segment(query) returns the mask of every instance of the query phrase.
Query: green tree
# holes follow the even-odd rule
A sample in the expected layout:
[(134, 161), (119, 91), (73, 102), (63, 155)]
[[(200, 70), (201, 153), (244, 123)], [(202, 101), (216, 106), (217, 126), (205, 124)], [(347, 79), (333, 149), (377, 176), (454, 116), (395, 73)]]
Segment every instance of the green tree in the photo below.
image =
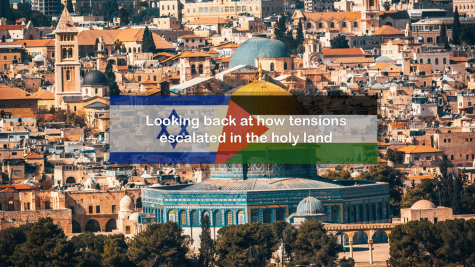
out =
[(440, 246), (434, 226), (432, 223), (426, 220), (420, 221), (411, 221), (406, 224), (398, 225), (393, 228), (389, 237), (391, 241), (390, 244), (390, 262), (391, 266), (399, 267), (416, 266), (434, 266), (435, 254), (436, 249)]
[(271, 228), (274, 235), (277, 239), (277, 244), (280, 244), (283, 248), (280, 255), (278, 255), (278, 263), (282, 258), (284, 262), (285, 261), (291, 259), (291, 249), (292, 245), (295, 241), (297, 233), (297, 229), (290, 224), (285, 221), (275, 221), (271, 223)]
[(438, 205), (441, 206), (448, 207), (452, 207), (453, 199), (453, 177), (448, 172), (448, 165), (449, 163), (446, 155), (443, 155), (443, 158), (439, 168), (441, 173), (438, 179), (437, 180), (437, 189)]
[(146, 267), (151, 266), (160, 266), (164, 265), (173, 266), (187, 266), (187, 261), (185, 256), (188, 252), (189, 237), (182, 234), (182, 228), (175, 223), (171, 222), (168, 222), (163, 224), (151, 224), (146, 229), (135, 236), (133, 240), (130, 241), (127, 253), (130, 260), (138, 266)]
[(304, 40), (303, 27), (302, 22), (300, 19), (297, 27), (296, 39), (297, 47), (303, 44)]
[(67, 2), (66, 6), (69, 13), (74, 13), (74, 8), (72, 2), (72, 0), (67, 0)]
[(462, 29), (461, 32), (461, 41), (467, 44), (468, 45), (474, 45), (475, 43), (475, 35), (473, 34), (475, 31), (475, 26), (468, 26), (468, 25)]
[(440, 37), (441, 41), (444, 45), (444, 49), (450, 49), (450, 47), (448, 43), (448, 39), (446, 31), (446, 27), (444, 23), (442, 26), (441, 24)]
[(124, 235), (120, 234), (113, 235), (108, 235), (104, 242), (104, 246), (102, 255), (102, 265), (106, 267), (131, 267), (134, 265), (129, 259), (127, 255), (128, 247), (127, 243), (126, 243)]
[(396, 151), (398, 150), (393, 150), (390, 148), (389, 147), (387, 151), (386, 160), (387, 160), (391, 161), (395, 163), (400, 163), (402, 161), (403, 157), (403, 153)]
[(400, 203), (402, 199), (402, 190), (403, 186), (402, 179), (404, 173), (397, 169), (387, 166), (380, 165), (371, 169), (369, 172), (361, 174), (357, 179), (366, 180), (389, 183), (389, 190), (391, 201), (391, 205), (393, 206), (396, 216), (399, 212)]
[(72, 237), (70, 241), (73, 245), (75, 249), (76, 253), (75, 258), (76, 265), (80, 267), (95, 266), (100, 266), (102, 260), (101, 255), (104, 250), (104, 241), (106, 237), (102, 235), (96, 235), (91, 232), (87, 232), (82, 234)]
[(463, 208), (462, 207), (462, 201), (461, 203), (463, 187), (463, 182), (460, 176), (461, 175), (455, 175), (451, 174), (453, 182), (452, 197), (452, 207), (451, 205), (454, 214), (458, 214), (462, 213)]
[(123, 26), (128, 25), (130, 21), (129, 14), (126, 8), (124, 7), (122, 7), (119, 12), (120, 21), (120, 25)]
[(116, 81), (116, 77), (114, 72), (112, 68), (112, 61), (109, 61), (106, 67), (105, 73), (104, 73), (108, 81), (109, 85), (110, 96), (111, 95), (120, 95), (120, 90)]
[(222, 228), (218, 231), (218, 238), (216, 242), (217, 259), (215, 264), (218, 266), (234, 267), (243, 266), (265, 266), (266, 261), (272, 257), (272, 253), (278, 249), (278, 240), (274, 234), (270, 224), (256, 223), (240, 225), (233, 225)]
[(455, 45), (460, 45), (461, 43), (460, 36), (461, 38), (461, 27), (459, 14), (457, 5), (455, 8), (454, 16), (454, 20), (452, 28), (452, 43)]
[(213, 266), (215, 255), (215, 247), (214, 240), (211, 238), (210, 223), (208, 215), (205, 215), (202, 220), (201, 223), (200, 246), (199, 253), (199, 267), (208, 267)]
[(385, 1), (383, 4), (383, 8), (387, 11), (389, 11), (391, 6), (391, 3), (389, 1)]
[(146, 26), (143, 34), (142, 51), (146, 53), (148, 52), (152, 52), (153, 53), (156, 51), (156, 47), (153, 39), (153, 35), (152, 33), (148, 28), (148, 26)]
[(339, 247), (336, 243), (336, 238), (332, 235), (328, 235), (325, 229), (323, 228), (323, 224), (314, 220), (310, 221), (307, 221), (301, 224), (298, 230), (296, 238), (291, 247), (292, 248), (291, 252), (294, 257), (290, 263), (293, 265), (308, 265), (325, 266), (330, 262), (337, 262)]
[(10, 258), (15, 252), (15, 247), (25, 242), (26, 238), (25, 233), (27, 226), (23, 226), (16, 228), (14, 227), (5, 229), (0, 232), (0, 267), (5, 267), (13, 265)]
[(331, 45), (331, 48), (350, 48), (348, 41), (344, 35), (339, 34), (339, 35), (335, 37), (330, 41)]
[(13, 266), (56, 266), (60, 267), (67, 266), (73, 266), (74, 246), (66, 240), (65, 236), (61, 228), (54, 224), (52, 218), (40, 218), (37, 222), (29, 226), (25, 231), (26, 241), (16, 246), (15, 251), (11, 258)]
[(113, 48), (116, 53), (120, 53), (123, 43), (124, 42), (119, 41), (121, 40), (116, 39), (113, 43)]
[(100, 39), (96, 38), (94, 47), (94, 51), (97, 51), (98, 49), (99, 40)]
[(349, 180), (351, 177), (350, 173), (348, 170), (344, 169), (345, 170), (337, 171), (333, 171), (331, 170), (326, 172), (323, 176), (324, 177), (328, 179), (335, 180)]
[(435, 180), (428, 179), (424, 179), (421, 183), (412, 189), (409, 189), (403, 197), (402, 200), (401, 207), (404, 208), (409, 208), (416, 202), (420, 200), (427, 200), (433, 202), (435, 202), (437, 198), (436, 193), (436, 184)]
[(340, 259), (339, 264), (340, 267), (353, 267), (355, 266), (355, 262), (353, 258), (350, 258), (346, 259), (346, 257), (342, 257), (344, 258)]
[(276, 24), (276, 26), (274, 29), (274, 34), (276, 38), (277, 39), (285, 43), (286, 43), (285, 36), (287, 31), (286, 24), (286, 19), (284, 14), (281, 14), (281, 15)]

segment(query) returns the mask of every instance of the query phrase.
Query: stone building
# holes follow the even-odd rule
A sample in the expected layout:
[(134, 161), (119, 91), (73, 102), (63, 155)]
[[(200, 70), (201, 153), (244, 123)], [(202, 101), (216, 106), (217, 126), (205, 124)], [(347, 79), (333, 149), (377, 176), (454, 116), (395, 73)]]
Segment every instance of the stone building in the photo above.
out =
[(405, 223), (416, 220), (418, 221), (427, 220), (433, 223), (436, 223), (442, 221), (456, 219), (466, 219), (466, 220), (475, 218), (475, 214), (455, 215), (454, 216), (452, 208), (445, 207), (441, 206), (437, 206), (433, 203), (427, 200), (420, 200), (415, 203), (409, 208), (401, 209), (401, 222)]

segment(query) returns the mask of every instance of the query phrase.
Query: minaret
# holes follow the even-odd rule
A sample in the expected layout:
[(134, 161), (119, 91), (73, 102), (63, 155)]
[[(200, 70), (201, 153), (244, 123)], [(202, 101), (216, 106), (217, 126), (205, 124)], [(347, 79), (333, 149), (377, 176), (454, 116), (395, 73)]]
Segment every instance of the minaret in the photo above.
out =
[(413, 45), (413, 39), (412, 34), (411, 27), (409, 23), (407, 23), (406, 26), (405, 30), (404, 45), (403, 50), (401, 50), (403, 63), (402, 61), (402, 70), (404, 75), (410, 75), (411, 73), (411, 69), (410, 69), (412, 61)]
[(97, 59), (96, 64), (96, 69), (102, 72), (104, 72), (106, 68), (107, 64), (107, 52), (105, 47), (105, 43), (102, 36), (99, 39), (99, 41), (97, 47), (96, 55)]
[(65, 8), (57, 25), (55, 32), (55, 102), (55, 106), (58, 107), (66, 108), (63, 102), (63, 98), (67, 96), (81, 96), (80, 83), (80, 67), (78, 51), (78, 39), (77, 41), (78, 32), (70, 15), (66, 8)]

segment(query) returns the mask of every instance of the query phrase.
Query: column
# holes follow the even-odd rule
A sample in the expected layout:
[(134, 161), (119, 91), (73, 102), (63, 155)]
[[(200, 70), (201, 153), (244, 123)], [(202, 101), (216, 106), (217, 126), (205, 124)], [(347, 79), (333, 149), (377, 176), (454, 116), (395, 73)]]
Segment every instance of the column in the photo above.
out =
[(373, 263), (373, 240), (371, 239), (368, 240), (369, 250), (369, 260), (371, 266)]
[(353, 240), (351, 240), (349, 241), (350, 251), (350, 257), (353, 258)]

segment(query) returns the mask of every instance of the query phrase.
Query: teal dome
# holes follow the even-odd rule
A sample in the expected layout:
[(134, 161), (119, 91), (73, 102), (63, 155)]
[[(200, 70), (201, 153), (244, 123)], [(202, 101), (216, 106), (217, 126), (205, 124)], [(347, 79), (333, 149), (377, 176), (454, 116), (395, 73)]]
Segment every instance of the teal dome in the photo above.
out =
[(381, 56), (375, 59), (376, 62), (385, 62), (394, 61), (394, 60), (388, 57), (384, 56)]
[(240, 65), (250, 65), (256, 67), (258, 67), (255, 61), (256, 58), (273, 58), (290, 57), (290, 51), (286, 45), (282, 42), (276, 39), (258, 38), (255, 37), (248, 40), (241, 44), (236, 50), (233, 54), (230, 61), (229, 68), (231, 68)]
[(268, 42), (261, 46), (259, 50), (258, 58), (281, 58), (290, 57), (291, 54), (289, 48), (282, 41), (275, 39), (270, 39)]
[(297, 209), (297, 214), (302, 215), (313, 215), (323, 213), (325, 213), (325, 209), (321, 201), (313, 197), (309, 196), (301, 201), (298, 206)]

